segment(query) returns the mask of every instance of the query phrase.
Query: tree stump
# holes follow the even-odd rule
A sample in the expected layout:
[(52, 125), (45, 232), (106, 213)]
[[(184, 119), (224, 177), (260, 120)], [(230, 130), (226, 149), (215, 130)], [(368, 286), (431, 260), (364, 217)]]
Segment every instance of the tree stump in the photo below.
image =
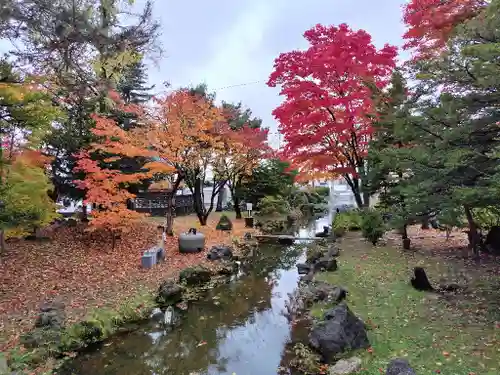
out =
[(414, 276), (411, 280), (411, 283), (413, 287), (417, 290), (422, 291), (433, 291), (434, 289), (430, 283), (426, 274), (425, 270), (421, 267), (415, 267), (414, 270)]

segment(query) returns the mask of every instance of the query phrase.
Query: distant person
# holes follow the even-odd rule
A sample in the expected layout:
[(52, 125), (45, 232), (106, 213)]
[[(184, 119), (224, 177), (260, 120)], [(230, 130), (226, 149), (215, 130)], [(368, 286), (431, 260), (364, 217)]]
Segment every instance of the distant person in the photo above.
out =
[(339, 208), (336, 208), (336, 213), (340, 213), (340, 212)]

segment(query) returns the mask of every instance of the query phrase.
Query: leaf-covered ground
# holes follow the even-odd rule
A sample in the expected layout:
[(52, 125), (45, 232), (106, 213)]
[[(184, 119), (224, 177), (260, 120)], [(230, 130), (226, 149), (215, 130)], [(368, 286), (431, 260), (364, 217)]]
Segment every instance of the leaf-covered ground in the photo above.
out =
[[(149, 270), (140, 269), (140, 257), (143, 251), (159, 242), (161, 236), (156, 226), (162, 219), (150, 218), (142, 225), (138, 226), (116, 243), (116, 247), (112, 251), (110, 238), (91, 237), (82, 226), (75, 228), (59, 228), (51, 234), (51, 242), (19, 241), (10, 243), (0, 265), (0, 352), (16, 344), (21, 334), (32, 327), (40, 304), (47, 296), (60, 295), (66, 303), (69, 322), (74, 322), (85, 317), (93, 309), (101, 307), (115, 307), (127, 299), (145, 288), (153, 290), (166, 278), (175, 277), (178, 271), (186, 267), (205, 261), (207, 252), (195, 254), (178, 254), (177, 237), (167, 239), (167, 261)], [(180, 233), (192, 227), (200, 229), (207, 236), (207, 248), (215, 244), (230, 243), (233, 237), (242, 236), (245, 231), (243, 220), (233, 221), (233, 231), (229, 234), (214, 230), (220, 215), (212, 214), (206, 227), (200, 227), (195, 216), (176, 217), (173, 231)]]
[[(422, 250), (414, 252), (404, 252), (388, 245), (373, 247), (360, 239), (358, 234), (349, 234), (340, 244), (342, 251), (339, 261), (339, 271), (321, 276), (330, 283), (345, 286), (349, 291), (348, 302), (353, 311), (358, 314), (371, 328), (368, 334), (373, 347), (362, 353), (363, 367), (362, 375), (384, 373), (390, 359), (397, 357), (407, 357), (417, 374), (470, 375), (496, 375), (500, 373), (500, 265), (498, 259), (484, 258), (477, 262), (463, 259), (461, 251), (445, 246), (447, 241), (439, 239), (437, 231), (430, 230), (421, 232), (421, 239), (414, 239), (414, 246)], [(467, 286), (467, 291), (457, 294), (438, 295), (415, 291), (408, 283), (414, 266), (424, 266), (434, 286), (445, 280)], [(327, 306), (318, 305), (313, 310), (313, 315), (320, 316)], [(457, 241), (454, 245), (465, 245)], [(417, 229), (412, 228), (414, 236)]]

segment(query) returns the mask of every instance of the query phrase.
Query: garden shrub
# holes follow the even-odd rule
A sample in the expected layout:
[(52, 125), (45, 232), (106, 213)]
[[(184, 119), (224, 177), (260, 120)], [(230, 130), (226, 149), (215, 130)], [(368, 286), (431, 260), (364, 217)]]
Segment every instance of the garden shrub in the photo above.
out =
[(361, 229), (361, 216), (360, 211), (356, 210), (351, 210), (353, 211), (343, 212), (336, 214), (332, 224), (333, 230), (336, 236), (340, 237), (348, 231), (357, 231)]
[(223, 214), (220, 218), (218, 223), (216, 227), (217, 230), (221, 230), (226, 231), (232, 230), (233, 225), (231, 221), (228, 217), (227, 215)]
[(330, 193), (330, 187), (320, 186), (318, 187), (313, 188), (313, 191), (318, 195), (322, 197), (329, 197)]
[(372, 209), (368, 209), (362, 212), (361, 219), (361, 230), (364, 238), (371, 242), (374, 246), (380, 238), (385, 234), (386, 228), (383, 220), (382, 215), (378, 210)]
[(268, 216), (287, 215), (290, 211), (290, 206), (286, 199), (281, 196), (266, 196), (261, 199), (259, 203), (257, 208), (259, 216)]

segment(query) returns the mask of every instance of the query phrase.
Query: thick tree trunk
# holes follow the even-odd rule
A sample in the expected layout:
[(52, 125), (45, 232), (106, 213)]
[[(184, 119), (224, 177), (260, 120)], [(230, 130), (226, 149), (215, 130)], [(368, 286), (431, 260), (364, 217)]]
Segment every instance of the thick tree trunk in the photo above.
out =
[(226, 181), (221, 186), (218, 193), (217, 198), (216, 212), (222, 212), (223, 210), (223, 205)]
[(421, 229), (426, 230), (430, 229), (430, 227), (429, 218), (427, 214), (426, 216), (424, 216), (422, 220)]
[(241, 219), (242, 217), (241, 206), (240, 208), (241, 203), (239, 197), (238, 198), (235, 194), (233, 197), (234, 208), (236, 216), (236, 219)]
[(4, 229), (0, 229), (0, 258), (1, 258), (3, 254), (4, 254), (6, 250), (5, 233)]
[(472, 212), (469, 206), (464, 205), (465, 214), (468, 222), (468, 231), (469, 247), (473, 252), (476, 257), (479, 253), (479, 249), (481, 245), (481, 241), (477, 226), (473, 218)]
[(200, 225), (204, 226), (206, 224), (205, 209), (203, 199), (202, 188), (203, 190), (203, 182), (201, 179), (197, 178), (196, 177), (194, 185), (193, 198), (193, 203), (195, 212), (199, 220)]

